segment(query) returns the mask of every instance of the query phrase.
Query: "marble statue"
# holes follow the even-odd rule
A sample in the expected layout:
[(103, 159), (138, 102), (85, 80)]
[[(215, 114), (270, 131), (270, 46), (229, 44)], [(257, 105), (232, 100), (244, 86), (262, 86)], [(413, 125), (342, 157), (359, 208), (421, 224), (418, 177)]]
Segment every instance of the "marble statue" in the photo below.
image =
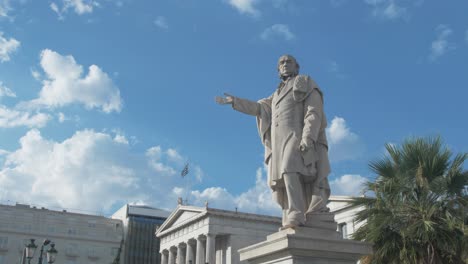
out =
[(279, 87), (268, 97), (255, 102), (228, 94), (223, 97), (216, 97), (216, 103), (224, 105), (230, 105), (237, 111), (256, 117), (258, 130), (265, 149), (264, 161), (268, 167), (268, 183), (272, 190), (274, 199), (281, 207), (283, 211), (282, 223), (283, 229), (292, 228), (305, 225), (309, 217), (314, 214), (328, 212), (326, 204), (330, 195), (330, 189), (327, 178), (330, 171), (328, 156), (328, 145), (325, 130), (327, 123), (323, 107), (323, 94), (315, 82), (308, 75), (299, 75), (299, 65), (294, 57), (290, 55), (280, 56), (277, 67), (280, 79)]

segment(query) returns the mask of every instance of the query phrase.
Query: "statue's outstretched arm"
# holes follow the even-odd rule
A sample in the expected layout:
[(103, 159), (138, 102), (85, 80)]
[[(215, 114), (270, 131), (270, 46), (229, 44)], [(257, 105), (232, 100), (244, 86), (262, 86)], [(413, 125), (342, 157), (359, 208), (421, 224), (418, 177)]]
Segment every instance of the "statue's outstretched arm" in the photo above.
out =
[(224, 93), (225, 97), (216, 96), (215, 101), (219, 104), (223, 105), (227, 104), (231, 104), (233, 109), (237, 110), (238, 111), (249, 115), (256, 116), (260, 115), (260, 104), (257, 102), (252, 101), (245, 99), (244, 99), (230, 95), (231, 94)]
[(234, 100), (235, 97), (227, 93), (224, 93), (224, 96), (226, 97), (216, 96), (215, 99), (216, 103), (223, 105), (226, 104), (233, 104)]

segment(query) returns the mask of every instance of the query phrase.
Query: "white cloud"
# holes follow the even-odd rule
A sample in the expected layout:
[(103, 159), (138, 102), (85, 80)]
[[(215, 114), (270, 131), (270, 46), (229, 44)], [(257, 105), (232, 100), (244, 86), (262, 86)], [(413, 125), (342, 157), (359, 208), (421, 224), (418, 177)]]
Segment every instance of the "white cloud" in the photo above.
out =
[(41, 52), (40, 59), (40, 64), (46, 75), (46, 79), (42, 81), (43, 85), (38, 98), (24, 104), (34, 108), (47, 107), (56, 108), (75, 103), (83, 104), (87, 109), (98, 108), (107, 113), (115, 111), (118, 112), (122, 109), (122, 100), (120, 96), (120, 91), (115, 85), (110, 77), (96, 65), (89, 66), (89, 71), (87, 75), (83, 77), (83, 67), (76, 62), (72, 55), (63, 56), (54, 51), (46, 49)]
[(365, 0), (364, 2), (372, 7), (372, 15), (377, 18), (381, 19), (390, 20), (395, 20), (401, 18), (408, 18), (408, 12), (407, 8), (401, 6), (396, 3), (398, 1), (394, 0)]
[(62, 7), (60, 8), (58, 4), (54, 2), (51, 3), (50, 6), (51, 9), (58, 14), (60, 20), (64, 19), (64, 13), (68, 12), (69, 9), (72, 9), (75, 13), (79, 15), (88, 14), (93, 12), (94, 8), (99, 6), (99, 2), (92, 0), (62, 0)]
[(32, 69), (31, 70), (31, 74), (35, 80), (40, 81), (41, 79), (41, 75), (39, 71)]
[(266, 40), (277, 38), (280, 38), (288, 41), (292, 40), (296, 37), (295, 36), (290, 30), (288, 26), (289, 25), (281, 24), (275, 24), (270, 27), (265, 29), (260, 35), (261, 39)]
[(149, 165), (154, 171), (163, 176), (173, 176), (177, 174), (177, 173), (176, 169), (172, 166), (171, 165), (167, 165), (163, 160), (165, 157), (164, 153), (165, 154), (160, 146), (155, 146), (150, 148), (146, 151), (146, 155), (148, 159), (148, 163)]
[(18, 49), (20, 45), (19, 41), (13, 38), (6, 39), (8, 38), (3, 37), (3, 32), (0, 32), (0, 62), (5, 62), (10, 60), (10, 55)]
[(449, 36), (453, 33), (452, 29), (446, 25), (441, 24), (437, 26), (435, 30), (436, 34), (436, 39), (431, 43), (429, 59), (433, 61), (434, 60), (445, 54), (449, 51), (455, 49), (455, 45), (449, 42), (448, 40)]
[(154, 21), (154, 23), (157, 27), (161, 29), (166, 30), (169, 28), (166, 18), (163, 16), (158, 16)]
[[(195, 190), (190, 193), (189, 199), (192, 203), (200, 206), (207, 202), (208, 202), (209, 207), (220, 208), (228, 210), (235, 210), (235, 208), (243, 212), (260, 213), (272, 215), (279, 215), (281, 211), (279, 206), (273, 201), (271, 191), (267, 183), (266, 168), (259, 168), (256, 173), (256, 180), (255, 185), (246, 191), (238, 195), (232, 195), (226, 188), (220, 187), (211, 187), (207, 188), (202, 191)], [(179, 196), (184, 197), (186, 192), (182, 189), (173, 189), (173, 197)]]
[(364, 184), (367, 180), (367, 179), (359, 175), (351, 174), (346, 174), (334, 180), (330, 181), (330, 186), (332, 195), (356, 196), (362, 195), (362, 191), (364, 187), (363, 183)]
[(258, 16), (260, 14), (259, 10), (255, 8), (255, 6), (258, 2), (258, 0), (228, 0), (228, 3), (239, 11), (240, 13), (254, 16)]
[(57, 13), (59, 20), (63, 20), (64, 18), (63, 12), (62, 11), (58, 6), (56, 3), (52, 2), (50, 5), (50, 8), (56, 13)]
[(59, 112), (58, 115), (58, 119), (60, 123), (62, 123), (66, 121), (67, 120), (69, 119), (61, 112)]
[(39, 112), (34, 113), (18, 110), (11, 109), (5, 106), (0, 105), (0, 127), (5, 128), (9, 128), (22, 126), (33, 127), (43, 127), (49, 121), (51, 117), (47, 114)]
[(124, 159), (119, 159), (119, 154), (125, 154), (127, 149), (120, 144), (114, 142), (109, 135), (86, 130), (76, 132), (72, 137), (60, 142), (44, 139), (38, 130), (33, 129), (20, 139), (20, 149), (7, 154), (5, 163), (0, 172), (0, 196), (13, 200), (32, 203), (38, 201), (45, 205), (67, 208), (78, 208), (96, 211), (109, 208), (118, 201), (126, 198), (135, 200), (145, 198), (137, 190), (141, 183), (133, 168), (127, 167)]
[(362, 155), (364, 150), (364, 146), (357, 134), (353, 133), (349, 128), (346, 123), (345, 119), (338, 117), (334, 117), (326, 131), (329, 144), (329, 157), (332, 162), (336, 162), (346, 160), (352, 160), (357, 158)]
[[(79, 208), (88, 211), (103, 211), (109, 214), (111, 209), (126, 203), (137, 202), (171, 210), (176, 206), (177, 197), (173, 193), (173, 189), (182, 189), (186, 186), (186, 179), (177, 174), (172, 176), (165, 171), (156, 171), (150, 163), (156, 160), (163, 167), (180, 170), (169, 160), (168, 151), (158, 146), (150, 148), (145, 152), (141, 152), (132, 148), (131, 144), (126, 144), (122, 134), (107, 133), (90, 130), (77, 131), (74, 135), (62, 141), (56, 141), (45, 138), (37, 129), (32, 129), (21, 138), (19, 148), (10, 152), (6, 151), (0, 151), (0, 197), (13, 201), (38, 204), (42, 206), (75, 209)], [(191, 171), (187, 177), (191, 177), (193, 168), (195, 178), (198, 171), (204, 173), (196, 164), (191, 164)]]
[(181, 163), (183, 162), (183, 158), (175, 149), (169, 148), (166, 153), (167, 153), (169, 159), (177, 163)]
[(123, 135), (119, 134), (116, 134), (114, 138), (114, 141), (121, 144), (128, 145), (129, 143), (128, 139)]
[(8, 88), (9, 87), (4, 86), (3, 82), (0, 81), (0, 98), (3, 97), (16, 97), (16, 95), (13, 91)]
[(8, 17), (8, 13), (11, 9), (10, 0), (0, 0), (0, 17)]

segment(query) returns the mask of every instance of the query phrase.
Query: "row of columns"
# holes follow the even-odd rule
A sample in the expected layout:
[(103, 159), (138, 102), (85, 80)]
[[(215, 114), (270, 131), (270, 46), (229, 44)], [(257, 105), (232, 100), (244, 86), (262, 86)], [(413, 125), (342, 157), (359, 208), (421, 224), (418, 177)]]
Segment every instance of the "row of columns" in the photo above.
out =
[(175, 246), (161, 251), (161, 264), (215, 264), (215, 236), (211, 234), (201, 235), (195, 239), (191, 239), (184, 243), (180, 243), (177, 247)]

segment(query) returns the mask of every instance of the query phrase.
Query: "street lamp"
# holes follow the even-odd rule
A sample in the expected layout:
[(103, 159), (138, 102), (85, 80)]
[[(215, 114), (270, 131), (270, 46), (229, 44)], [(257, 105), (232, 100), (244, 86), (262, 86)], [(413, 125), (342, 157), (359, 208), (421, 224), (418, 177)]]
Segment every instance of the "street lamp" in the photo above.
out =
[[(58, 251), (55, 248), (55, 244), (50, 241), (51, 240), (45, 239), (41, 246), (40, 253), (38, 261), (38, 264), (42, 264), (43, 258), (44, 247), (50, 244), (50, 249), (46, 251), (47, 263), (51, 264), (55, 262)], [(37, 245), (35, 245), (35, 239), (30, 239), (30, 243), (26, 246), (26, 257), (28, 260), (28, 264), (30, 264), (32, 259), (33, 259), (36, 249), (37, 249)]]

